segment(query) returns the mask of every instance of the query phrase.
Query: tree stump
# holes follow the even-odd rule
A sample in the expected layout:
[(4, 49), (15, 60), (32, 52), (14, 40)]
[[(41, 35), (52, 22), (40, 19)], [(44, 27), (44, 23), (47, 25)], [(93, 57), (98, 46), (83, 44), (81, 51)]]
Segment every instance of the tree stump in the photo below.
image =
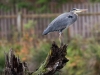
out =
[(25, 62), (21, 62), (19, 58), (15, 56), (15, 55), (12, 49), (8, 52), (10, 53), (5, 53), (5, 64), (4, 75), (28, 75), (28, 72), (25, 71), (29, 71), (26, 63)]
[(35, 72), (31, 72), (29, 71), (26, 63), (25, 62), (21, 62), (19, 58), (15, 56), (14, 52), (12, 51), (14, 50), (10, 50), (8, 54), (5, 54), (5, 74), (3, 75), (52, 75), (57, 71), (58, 71), (64, 67), (65, 65), (69, 60), (65, 57), (67, 53), (67, 45), (63, 45), (59, 47), (55, 44), (55, 41), (54, 43), (53, 41), (52, 46), (49, 53), (48, 54), (48, 55), (45, 60), (41, 65)]

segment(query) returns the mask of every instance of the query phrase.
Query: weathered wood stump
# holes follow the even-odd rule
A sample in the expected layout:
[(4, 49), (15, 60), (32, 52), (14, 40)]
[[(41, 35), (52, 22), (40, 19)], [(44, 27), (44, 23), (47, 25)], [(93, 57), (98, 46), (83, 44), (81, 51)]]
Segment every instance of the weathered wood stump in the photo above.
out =
[(5, 66), (4, 75), (28, 75), (28, 72), (25, 71), (29, 71), (26, 63), (25, 62), (21, 62), (19, 58), (15, 56), (15, 55), (12, 49), (8, 52), (10, 53), (5, 53)]
[(11, 51), (7, 54), (5, 54), (5, 75), (52, 75), (57, 71), (58, 71), (64, 67), (64, 66), (68, 61), (69, 60), (65, 57), (67, 53), (67, 48), (66, 50), (67, 46), (65, 45), (61, 45), (63, 46), (59, 47), (54, 43), (56, 42), (53, 42), (50, 52), (49, 52), (47, 57), (46, 58), (46, 59), (41, 65), (35, 72), (29, 72), (27, 65), (24, 61), (24, 63), (20, 61), (21, 60), (17, 57), (15, 55), (13, 51), (14, 50), (9, 50)]

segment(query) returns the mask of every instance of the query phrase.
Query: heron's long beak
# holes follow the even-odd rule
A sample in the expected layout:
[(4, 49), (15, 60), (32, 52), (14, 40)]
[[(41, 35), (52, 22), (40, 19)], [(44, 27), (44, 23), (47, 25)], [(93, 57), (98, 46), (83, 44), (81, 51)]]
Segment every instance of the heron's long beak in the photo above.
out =
[(84, 12), (88, 10), (89, 9), (80, 9), (80, 12)]
[(75, 12), (75, 13), (79, 13), (87, 11), (87, 9), (77, 9)]

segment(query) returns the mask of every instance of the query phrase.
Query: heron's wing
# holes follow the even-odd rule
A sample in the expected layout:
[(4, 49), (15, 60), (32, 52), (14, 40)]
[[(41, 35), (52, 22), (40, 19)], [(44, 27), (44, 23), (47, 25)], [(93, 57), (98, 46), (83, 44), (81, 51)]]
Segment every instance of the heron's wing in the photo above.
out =
[(75, 16), (73, 14), (69, 13), (64, 13), (62, 14), (56, 18), (50, 23), (48, 27), (50, 28), (50, 30), (54, 31), (58, 31), (64, 29), (74, 22), (75, 22), (76, 18), (74, 18)]

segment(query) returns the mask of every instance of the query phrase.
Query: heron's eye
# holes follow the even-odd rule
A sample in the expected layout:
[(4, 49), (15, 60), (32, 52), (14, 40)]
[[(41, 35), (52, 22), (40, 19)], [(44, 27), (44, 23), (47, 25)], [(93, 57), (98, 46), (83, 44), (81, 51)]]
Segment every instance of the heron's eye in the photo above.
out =
[(78, 10), (75, 8), (73, 8), (73, 10)]

